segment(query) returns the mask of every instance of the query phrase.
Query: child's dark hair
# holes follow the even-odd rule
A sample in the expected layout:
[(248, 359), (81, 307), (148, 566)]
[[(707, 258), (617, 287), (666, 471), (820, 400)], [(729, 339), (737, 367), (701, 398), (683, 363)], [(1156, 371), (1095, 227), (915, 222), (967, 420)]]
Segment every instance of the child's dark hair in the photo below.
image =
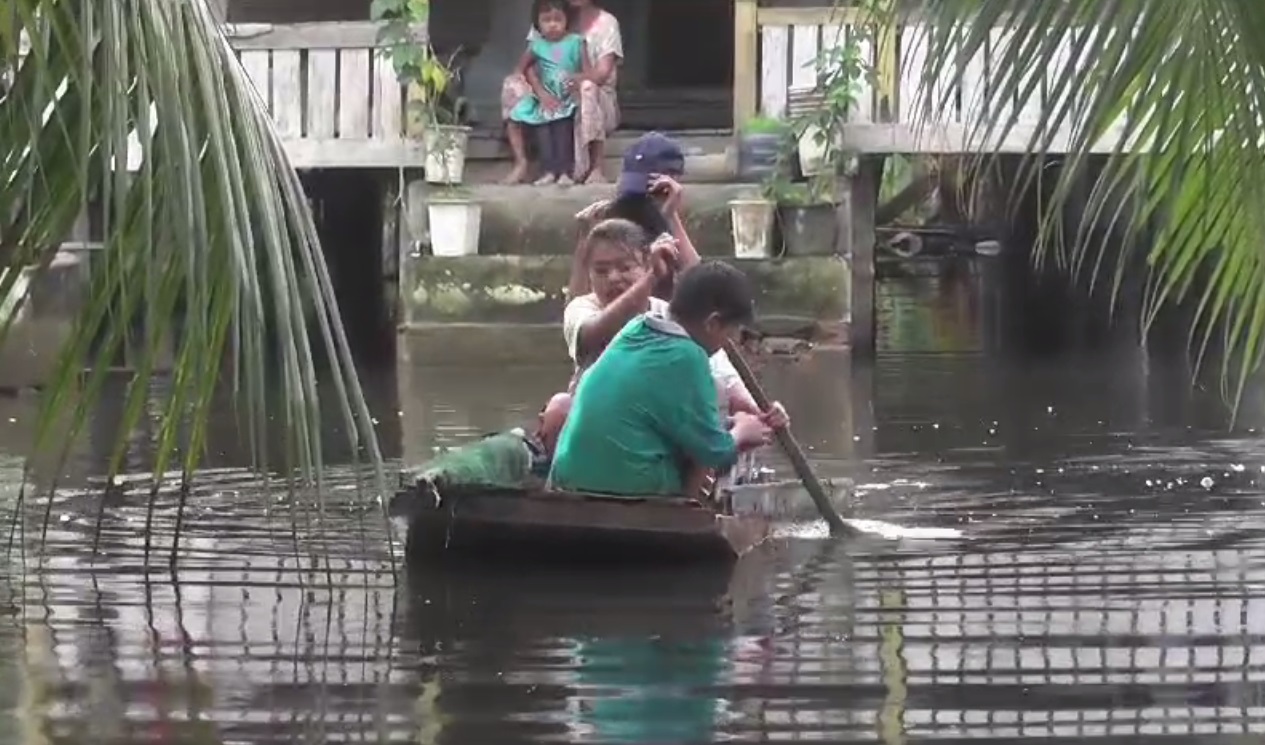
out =
[(748, 325), (754, 321), (754, 293), (749, 279), (743, 272), (724, 262), (712, 260), (702, 262), (688, 269), (677, 278), (675, 290), (670, 303), (671, 314), (677, 319), (688, 322), (701, 322), (714, 313), (723, 323)]
[(590, 230), (585, 242), (584, 264), (588, 264), (594, 245), (603, 244), (624, 248), (637, 257), (642, 262), (648, 257), (649, 242), (645, 231), (632, 221), (620, 218), (609, 218), (601, 221)]
[(606, 215), (612, 218), (621, 218), (637, 225), (647, 234), (648, 239), (653, 239), (670, 230), (667, 221), (659, 207), (651, 196), (647, 194), (627, 194), (616, 197), (607, 208)]
[(540, 15), (547, 10), (557, 10), (562, 12), (566, 18), (567, 26), (570, 27), (574, 21), (574, 11), (568, 0), (536, 0), (533, 4), (531, 22), (533, 27), (538, 32), (540, 31), (539, 22)]

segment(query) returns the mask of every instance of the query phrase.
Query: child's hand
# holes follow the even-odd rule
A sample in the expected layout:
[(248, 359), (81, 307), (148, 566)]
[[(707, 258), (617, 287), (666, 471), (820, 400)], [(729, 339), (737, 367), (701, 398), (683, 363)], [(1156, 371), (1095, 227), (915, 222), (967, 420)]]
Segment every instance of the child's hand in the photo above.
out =
[(765, 445), (770, 441), (772, 432), (766, 424), (758, 417), (742, 412), (736, 412), (731, 419), (733, 423), (730, 431), (740, 451), (749, 451)]
[(545, 93), (540, 96), (540, 103), (543, 110), (547, 113), (551, 114), (560, 109), (562, 105), (561, 101), (550, 93)]
[(672, 275), (679, 263), (679, 255), (676, 240), (666, 233), (659, 236), (650, 246), (651, 266), (656, 277), (663, 278)]
[(780, 402), (774, 402), (769, 409), (762, 414), (760, 418), (771, 430), (780, 430), (789, 426), (790, 422), (789, 416)]
[(676, 179), (665, 175), (656, 175), (650, 181), (648, 187), (650, 194), (661, 199), (661, 209), (665, 215), (674, 215), (680, 210), (683, 194), (683, 187)]

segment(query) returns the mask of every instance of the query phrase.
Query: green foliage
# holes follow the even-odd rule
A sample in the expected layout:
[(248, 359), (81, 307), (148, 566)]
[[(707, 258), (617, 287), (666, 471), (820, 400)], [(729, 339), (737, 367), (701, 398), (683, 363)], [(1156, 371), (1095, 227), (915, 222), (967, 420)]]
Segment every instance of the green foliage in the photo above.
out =
[(429, 0), (373, 0), (370, 18), (382, 24), (377, 36), (382, 55), (391, 61), (399, 81), (410, 89), (409, 109), (427, 125), (458, 124), (461, 101), (454, 99), (449, 107), (444, 102), (453, 78), (451, 59), (446, 63), (439, 60), (429, 42), (426, 30), (430, 12)]
[(787, 123), (779, 119), (764, 115), (756, 115), (747, 120), (742, 127), (742, 132), (746, 134), (760, 135), (761, 134), (784, 134), (788, 129)]
[[(842, 145), (842, 128), (856, 104), (861, 91), (861, 81), (873, 73), (861, 53), (864, 37), (858, 29), (849, 35), (844, 44), (823, 48), (810, 64), (815, 72), (815, 85), (803, 104), (784, 122), (777, 120), (778, 132), (785, 134), (779, 154), (779, 166), (761, 188), (765, 198), (787, 205), (804, 205), (830, 203), (835, 199), (835, 179), (848, 167), (852, 155)], [(798, 158), (798, 144), (801, 137), (811, 137), (822, 150), (824, 162), (822, 172), (803, 183), (793, 183), (786, 176), (794, 159)]]
[[(135, 374), (127, 389), (109, 476), (121, 468), (129, 439), (153, 397), (151, 381), (174, 339), (174, 369), (157, 404), (161, 413), (152, 472), (161, 474), (177, 464), (187, 478), (198, 467), (215, 389), (227, 382), (247, 414), (242, 426), (260, 469), (274, 463), (319, 484), (322, 465), (314, 338), (327, 356), (352, 450), (369, 455), (383, 484), (381, 455), (355, 372), (307, 200), (275, 131), (271, 118), (203, 0), (11, 0), (0, 15), (0, 58), (14, 71), (11, 88), (0, 99), (0, 297), (8, 297), (28, 266), (43, 271), (89, 200), (104, 205), (104, 247), (94, 259), (90, 293), (42, 399), (36, 447), (64, 456), (105, 389), (107, 361), (130, 345)], [(266, 452), (264, 430), (274, 417), (288, 434), (284, 453)], [(138, 320), (143, 337), (128, 344), (131, 320)]]
[[(1128, 256), (1104, 227), (1143, 249), (1150, 272), (1146, 319), (1147, 328), (1162, 306), (1188, 300), (1198, 309), (1197, 330), (1191, 341), (1200, 356), (1214, 335), (1223, 335), (1231, 353), (1225, 372), (1237, 402), (1247, 377), (1259, 368), (1265, 349), (1265, 152), (1265, 3), (1236, 0), (1070, 0), (1016, 3), (1011, 0), (919, 0), (916, 4), (930, 43), (923, 83), (948, 77), (960, 62), (986, 51), (990, 61), (983, 99), (968, 109), (972, 141), (989, 144), (1017, 131), (1019, 108), (1047, 88), (1046, 99), (1055, 103), (1031, 132), (1021, 185), (1041, 184), (1044, 200), (1037, 260), (1055, 259), (1094, 286), (1106, 275), (1117, 292)], [(1074, 236), (1064, 232), (1062, 216), (1066, 206), (1083, 203), (1089, 220)], [(951, 103), (923, 91), (924, 108), (935, 111)], [(1070, 151), (1059, 170), (1046, 167), (1058, 151)], [(1063, 39), (1071, 39), (1069, 55), (1058, 54)], [(981, 157), (982, 168), (995, 153)]]

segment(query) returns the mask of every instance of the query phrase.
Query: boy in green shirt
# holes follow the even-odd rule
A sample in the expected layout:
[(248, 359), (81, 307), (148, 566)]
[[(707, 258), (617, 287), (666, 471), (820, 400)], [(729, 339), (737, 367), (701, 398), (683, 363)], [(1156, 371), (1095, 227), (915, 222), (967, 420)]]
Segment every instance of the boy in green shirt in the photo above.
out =
[(727, 263), (711, 261), (694, 265), (680, 276), (666, 315), (645, 314), (628, 323), (580, 379), (556, 449), (549, 480), (555, 488), (584, 492), (638, 496), (652, 495), (683, 496), (686, 468), (699, 467), (722, 472), (732, 466), (740, 453), (768, 443), (773, 428), (787, 426), (785, 411), (777, 405), (761, 416), (736, 412), (728, 429), (723, 426), (708, 359), (754, 318), (754, 295), (747, 277)]

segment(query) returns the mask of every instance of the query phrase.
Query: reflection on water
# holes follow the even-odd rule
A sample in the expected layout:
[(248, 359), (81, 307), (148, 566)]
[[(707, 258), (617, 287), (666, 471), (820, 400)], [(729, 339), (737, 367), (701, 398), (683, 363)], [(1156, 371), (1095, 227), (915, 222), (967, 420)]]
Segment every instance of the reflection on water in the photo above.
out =
[[(857, 371), (830, 355), (767, 365), (760, 373), (788, 407), (823, 472), (852, 474), (861, 485), (856, 515), (912, 525), (960, 527), (966, 538), (864, 546), (798, 538), (779, 541), (728, 571), (407, 569), (394, 584), (385, 538), (351, 469), (330, 469), (326, 495), (327, 531), (293, 518), (298, 499), (262, 486), (239, 468), (247, 461), (226, 422), (217, 430), (214, 463), (193, 485), (183, 561), (173, 573), (162, 556), (144, 557), (145, 493), (111, 498), (103, 527), (102, 557), (90, 558), (98, 494), (72, 491), (56, 505), (44, 563), (15, 553), (0, 589), (0, 742), (58, 743), (149, 742), (687, 742), (809, 739), (854, 742), (1121, 742), (1138, 736), (1174, 742), (1258, 742), (1265, 731), (1265, 451), (1262, 390), (1254, 387), (1234, 430), (1217, 396), (1189, 382), (1189, 371), (1131, 351), (1034, 363), (979, 354), (897, 356)], [(525, 420), (566, 377), (566, 369), (432, 370), (405, 363), (396, 384), (384, 377), (373, 390), (375, 414), (407, 459)], [(21, 400), (0, 400), (0, 443), (18, 442), (31, 407)], [(178, 494), (161, 491), (155, 510), (157, 542), (169, 544)], [(11, 511), (18, 462), (0, 460), (0, 511)], [(70, 473), (99, 471), (103, 447), (85, 447)]]

